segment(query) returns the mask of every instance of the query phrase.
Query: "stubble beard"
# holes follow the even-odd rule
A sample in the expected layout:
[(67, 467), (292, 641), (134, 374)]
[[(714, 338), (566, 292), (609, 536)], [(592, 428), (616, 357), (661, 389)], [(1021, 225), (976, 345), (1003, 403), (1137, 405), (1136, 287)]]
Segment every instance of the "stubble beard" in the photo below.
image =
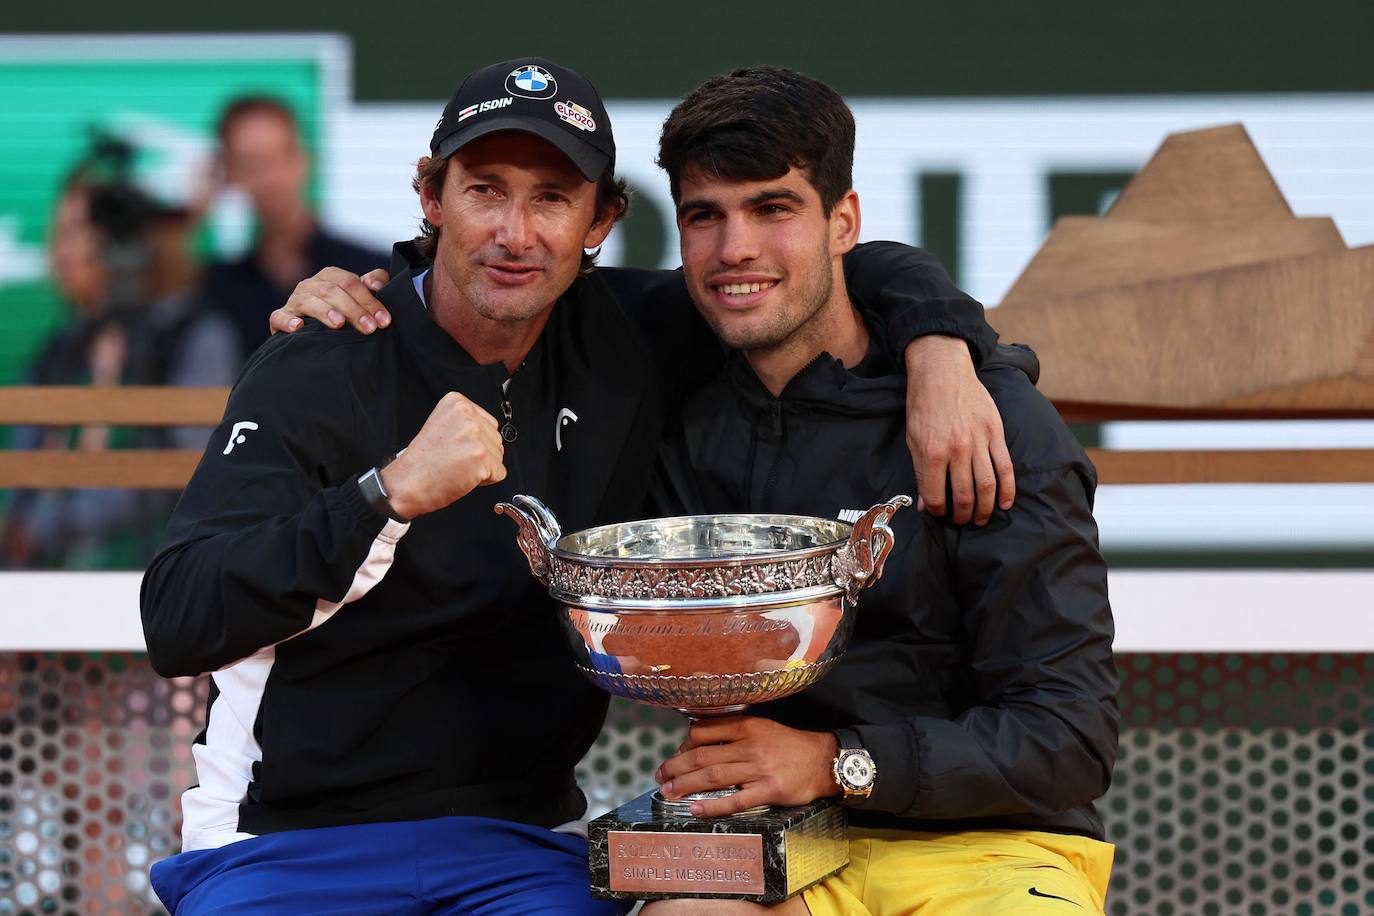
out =
[(826, 258), (815, 271), (798, 286), (796, 276), (789, 277), (790, 294), (785, 304), (761, 326), (744, 326), (723, 320), (719, 314), (713, 313), (709, 321), (718, 337), (730, 348), (746, 352), (763, 354), (807, 342), (807, 333), (833, 292), (833, 273), (830, 261)]
[(545, 301), (546, 297), (532, 290), (523, 290), (516, 296), (501, 297), (489, 295), (491, 291), (475, 283), (467, 297), (474, 311), (486, 320), (502, 322), (523, 322), (534, 318), (550, 307), (552, 301)]
[(448, 252), (444, 258), (444, 268), (450, 283), (474, 313), (486, 320), (497, 322), (522, 322), (531, 320), (546, 310), (556, 298), (545, 295), (547, 288), (546, 283), (537, 283), (528, 288), (506, 290), (504, 296), (499, 289), (494, 290), (486, 284), (481, 263), (476, 258), (468, 258)]

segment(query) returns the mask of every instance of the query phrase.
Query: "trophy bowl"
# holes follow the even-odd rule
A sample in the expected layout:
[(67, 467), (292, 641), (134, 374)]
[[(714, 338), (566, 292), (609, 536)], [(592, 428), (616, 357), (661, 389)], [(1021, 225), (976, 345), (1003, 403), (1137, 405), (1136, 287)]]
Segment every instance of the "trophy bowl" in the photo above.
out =
[(672, 707), (692, 719), (740, 713), (751, 704), (777, 699), (804, 689), (822, 677), (843, 652), (853, 626), (852, 607), (864, 588), (879, 579), (894, 538), (886, 522), (911, 499), (902, 495), (874, 506), (853, 523), (816, 517), (767, 514), (725, 514), (651, 519), (600, 526), (564, 536), (553, 514), (538, 500), (521, 494), (495, 508), (518, 522), (518, 543), (534, 575), (557, 601), (561, 620), (580, 670), (607, 693), (650, 705)]

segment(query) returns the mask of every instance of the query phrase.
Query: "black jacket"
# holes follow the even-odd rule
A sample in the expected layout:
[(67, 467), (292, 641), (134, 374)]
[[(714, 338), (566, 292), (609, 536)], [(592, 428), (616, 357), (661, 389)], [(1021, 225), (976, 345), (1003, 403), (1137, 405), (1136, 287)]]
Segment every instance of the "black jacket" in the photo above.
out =
[[(653, 373), (636, 332), (598, 276), (581, 279), (562, 300), (508, 391), (519, 438), (506, 446), (507, 478), (403, 527), (364, 502), (356, 478), (410, 442), (444, 393), (455, 389), (499, 417), (505, 367), (479, 365), (430, 319), (406, 271), (380, 294), (396, 319), (393, 332), (364, 336), (315, 328), (273, 339), (258, 352), (232, 393), (224, 419), (174, 514), (163, 548), (144, 578), (143, 613), (150, 658), (161, 675), (215, 672), (216, 691), (257, 716), (249, 723), (260, 755), (248, 784), (209, 784), (202, 765), (200, 795), (246, 793), (236, 826), (239, 833), (450, 813), (484, 814), (552, 826), (579, 816), (586, 805), (572, 778), (573, 767), (597, 736), (607, 699), (573, 670), (550, 603), (515, 547), (515, 527), (492, 506), (518, 493), (539, 493), (570, 529), (636, 515), (659, 432)], [(216, 697), (198, 755), (234, 751), (246, 734), (224, 738), (215, 717), (226, 713)], [(225, 455), (236, 422), (256, 423)], [(578, 414), (554, 446), (563, 407)]]
[[(751, 710), (799, 729), (836, 731), (843, 746), (864, 746), (879, 768), (874, 794), (850, 813), (852, 824), (914, 830), (1025, 828), (1103, 836), (1102, 823), (1092, 804), (1108, 787), (1116, 750), (1118, 718), (1106, 574), (1091, 509), (1096, 480), (1094, 469), (1049, 402), (1033, 388), (1036, 360), (1025, 348), (1002, 347), (984, 362), (979, 374), (1001, 412), (1018, 483), (1015, 505), (983, 527), (952, 525), (909, 507), (891, 522), (897, 541), (881, 580), (858, 601), (856, 627), (846, 653), (823, 680), (803, 693)], [(915, 496), (913, 464), (905, 442), (904, 377), (877, 353), (851, 371), (824, 353), (773, 398), (738, 355), (716, 382), (691, 397), (665, 454), (660, 497), (665, 511), (707, 512), (750, 511), (841, 517), (903, 493)]]
[[(656, 380), (680, 390), (718, 366), (718, 346), (691, 309), (679, 274), (659, 271), (603, 270), (577, 279), (508, 388), (518, 439), (506, 447), (507, 478), (405, 526), (387, 519), (364, 502), (356, 478), (410, 442), (443, 394), (456, 389), (498, 417), (506, 368), (479, 365), (431, 320), (415, 292), (409, 262), (401, 260), (394, 280), (380, 295), (396, 318), (393, 330), (368, 336), (316, 327), (268, 341), (249, 362), (145, 576), (141, 610), (151, 662), (166, 677), (214, 672), (207, 728), (195, 747), (200, 784), (183, 798), (186, 848), (199, 848), (273, 830), (463, 813), (553, 826), (581, 815), (586, 805), (572, 774), (601, 727), (607, 698), (576, 673), (551, 605), (516, 547), (514, 524), (492, 512), (495, 502), (528, 492), (548, 503), (568, 531), (638, 515), (659, 440), (663, 404)], [(889, 294), (893, 259), (924, 257), (899, 246), (864, 246), (875, 269), (858, 271), (892, 308), (894, 329), (961, 334), (979, 354), (992, 338), (977, 303), (959, 294), (924, 304), (924, 288)], [(556, 436), (565, 407), (578, 417)], [(621, 301), (642, 316), (638, 324), (621, 309)]]

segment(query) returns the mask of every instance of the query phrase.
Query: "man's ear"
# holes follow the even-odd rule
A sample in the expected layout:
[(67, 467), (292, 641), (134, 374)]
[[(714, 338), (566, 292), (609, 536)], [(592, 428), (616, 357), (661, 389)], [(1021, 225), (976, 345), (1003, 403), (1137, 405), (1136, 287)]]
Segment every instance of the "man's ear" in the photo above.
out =
[(615, 209), (607, 207), (600, 215), (597, 222), (593, 223), (584, 239), (583, 248), (587, 250), (599, 248), (604, 242), (615, 223)]
[(844, 255), (858, 243), (861, 227), (861, 213), (858, 194), (851, 188), (838, 200), (832, 208), (829, 219), (831, 239), (831, 256)]
[[(419, 184), (419, 194), (424, 217), (430, 224), (437, 227), (443, 224), (443, 215), (441, 198), (432, 193), (429, 183), (422, 180)], [(422, 157), (417, 164), (417, 168), (422, 174), (429, 161), (429, 157)]]

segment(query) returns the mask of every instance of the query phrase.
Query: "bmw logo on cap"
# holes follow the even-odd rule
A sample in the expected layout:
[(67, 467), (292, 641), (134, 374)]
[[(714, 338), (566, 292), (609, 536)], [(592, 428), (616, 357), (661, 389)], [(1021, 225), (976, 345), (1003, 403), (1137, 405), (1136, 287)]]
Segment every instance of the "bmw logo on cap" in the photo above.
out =
[(540, 66), (527, 65), (510, 72), (505, 83), (507, 91), (514, 95), (536, 99), (549, 99), (557, 93), (557, 82), (550, 72)]

